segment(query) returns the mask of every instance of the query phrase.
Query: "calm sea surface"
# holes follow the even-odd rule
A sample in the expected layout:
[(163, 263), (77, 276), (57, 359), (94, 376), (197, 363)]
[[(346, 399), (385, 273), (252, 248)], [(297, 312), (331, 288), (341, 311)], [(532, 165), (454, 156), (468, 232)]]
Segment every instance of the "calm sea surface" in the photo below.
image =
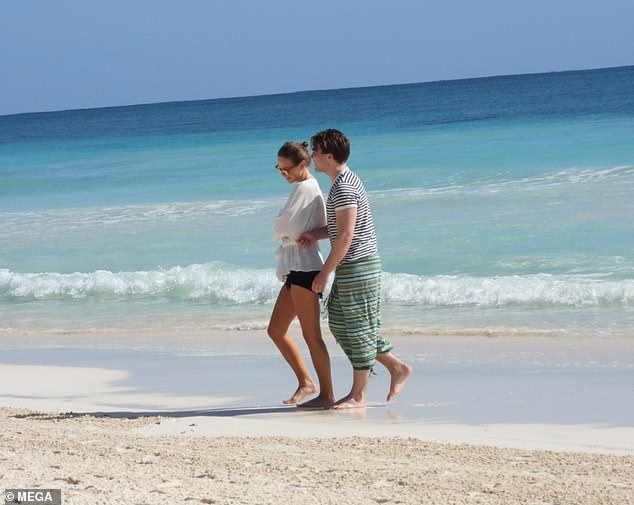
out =
[[(105, 330), (174, 332), (226, 328), (264, 328), (280, 285), (275, 278), (271, 225), (291, 188), (274, 170), (277, 148), (287, 140), (308, 140), (315, 131), (333, 126), (347, 133), (353, 146), (349, 165), (363, 178), (371, 199), (384, 267), (384, 324), (387, 328), (446, 334), (582, 334), (634, 337), (634, 66), (611, 69), (479, 79), (62, 112), (0, 116), (0, 331), (33, 333)], [(327, 194), (330, 180), (319, 174), (322, 191)]]

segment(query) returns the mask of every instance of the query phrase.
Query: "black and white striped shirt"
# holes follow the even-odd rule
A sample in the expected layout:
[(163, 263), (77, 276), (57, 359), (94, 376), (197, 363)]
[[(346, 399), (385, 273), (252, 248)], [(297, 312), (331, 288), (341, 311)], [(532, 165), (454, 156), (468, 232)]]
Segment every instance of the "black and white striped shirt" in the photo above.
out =
[(366, 258), (373, 255), (378, 251), (376, 235), (372, 216), (366, 192), (361, 180), (356, 174), (346, 167), (335, 180), (330, 189), (326, 204), (328, 233), (331, 246), (337, 235), (336, 212), (341, 209), (352, 208), (358, 208), (353, 240), (341, 263)]

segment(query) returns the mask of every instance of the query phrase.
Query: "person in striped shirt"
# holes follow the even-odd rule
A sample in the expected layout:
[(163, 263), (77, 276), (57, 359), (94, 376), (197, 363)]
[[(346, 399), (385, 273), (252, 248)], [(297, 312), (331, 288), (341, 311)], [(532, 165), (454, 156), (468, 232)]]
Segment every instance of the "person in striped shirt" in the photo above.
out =
[(312, 290), (318, 294), (324, 291), (330, 274), (334, 272), (335, 276), (328, 301), (329, 326), (333, 335), (348, 357), (353, 367), (353, 383), (350, 393), (336, 402), (333, 407), (337, 409), (365, 407), (368, 382), (371, 371), (377, 360), (386, 367), (391, 377), (390, 389), (386, 398), (388, 402), (400, 392), (412, 370), (411, 366), (397, 358), (392, 352), (392, 344), (379, 334), (380, 323), (381, 267), (374, 224), (366, 192), (361, 180), (347, 165), (351, 145), (346, 136), (338, 130), (330, 129), (316, 133), (311, 139), (313, 163), (316, 171), (326, 173), (332, 182), (326, 204), (327, 226), (308, 231), (301, 235), (297, 243), (304, 247), (311, 247), (317, 240), (330, 238), (331, 250), (320, 272), (313, 280)]

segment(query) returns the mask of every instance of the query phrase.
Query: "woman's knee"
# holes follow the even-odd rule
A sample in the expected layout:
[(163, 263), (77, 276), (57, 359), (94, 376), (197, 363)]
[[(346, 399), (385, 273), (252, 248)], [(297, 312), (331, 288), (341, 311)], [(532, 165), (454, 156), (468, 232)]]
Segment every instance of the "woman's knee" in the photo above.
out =
[(319, 345), (325, 344), (321, 333), (320, 328), (316, 328), (308, 331), (302, 329), (302, 334), (304, 339), (308, 345), (314, 344)]
[(267, 328), (267, 335), (274, 341), (276, 341), (282, 338), (283, 338), (285, 332), (281, 331), (279, 328), (272, 324), (269, 324)]

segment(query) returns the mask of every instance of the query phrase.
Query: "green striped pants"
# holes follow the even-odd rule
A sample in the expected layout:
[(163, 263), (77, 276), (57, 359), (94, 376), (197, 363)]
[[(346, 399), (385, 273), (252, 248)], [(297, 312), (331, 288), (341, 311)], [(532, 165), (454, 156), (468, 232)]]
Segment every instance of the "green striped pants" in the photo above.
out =
[(391, 343), (379, 335), (380, 319), (381, 275), (382, 271), (380, 258), (377, 254), (370, 257), (340, 264), (336, 269), (335, 277), (327, 303), (328, 311), (329, 327), (333, 335), (351, 362), (354, 370), (369, 370), (375, 365), (377, 355), (390, 351), (393, 347)]

